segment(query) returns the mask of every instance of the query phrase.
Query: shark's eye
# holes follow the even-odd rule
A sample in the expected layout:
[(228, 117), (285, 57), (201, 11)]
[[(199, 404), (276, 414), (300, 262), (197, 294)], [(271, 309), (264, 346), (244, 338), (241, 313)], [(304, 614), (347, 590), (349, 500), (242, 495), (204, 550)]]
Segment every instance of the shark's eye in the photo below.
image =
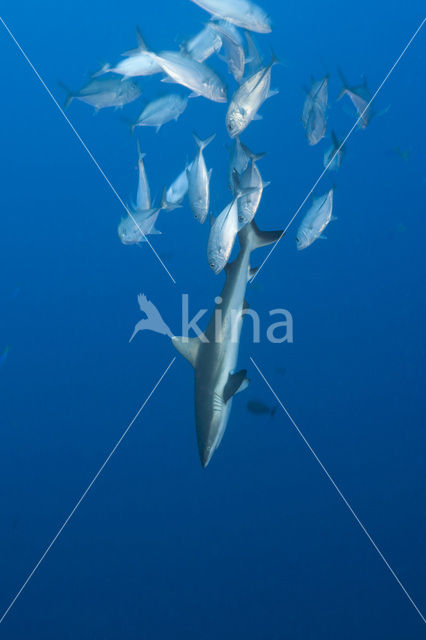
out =
[(215, 263), (213, 261), (209, 263), (209, 266), (213, 269), (215, 267)]

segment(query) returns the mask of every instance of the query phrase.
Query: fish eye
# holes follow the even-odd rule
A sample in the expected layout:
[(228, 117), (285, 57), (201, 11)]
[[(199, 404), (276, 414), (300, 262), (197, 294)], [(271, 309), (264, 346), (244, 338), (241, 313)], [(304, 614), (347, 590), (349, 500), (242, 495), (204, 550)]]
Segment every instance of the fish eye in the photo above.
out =
[(215, 263), (214, 262), (210, 262), (209, 265), (212, 269), (215, 267)]

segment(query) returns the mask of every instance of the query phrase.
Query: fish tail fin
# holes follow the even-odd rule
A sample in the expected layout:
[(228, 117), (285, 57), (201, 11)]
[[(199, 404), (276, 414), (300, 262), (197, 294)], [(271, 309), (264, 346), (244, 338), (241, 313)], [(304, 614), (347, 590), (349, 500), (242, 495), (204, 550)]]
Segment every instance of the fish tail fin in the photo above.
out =
[(69, 105), (75, 96), (73, 92), (61, 81), (58, 81), (59, 86), (65, 91), (67, 95), (64, 104), (64, 109), (66, 109)]
[(215, 137), (216, 133), (213, 134), (206, 139), (205, 140), (201, 140), (195, 132), (193, 132), (193, 136), (195, 141), (197, 145), (201, 151), (205, 149), (212, 141)]
[(111, 65), (108, 63), (106, 63), (101, 66), (101, 67), (97, 72), (93, 73), (91, 77), (94, 78), (98, 77), (109, 72), (111, 68)]
[(331, 132), (331, 138), (333, 145), (337, 148), (339, 148), (340, 144), (340, 143), (333, 129)]
[(134, 134), (134, 130), (137, 125), (137, 122), (135, 122), (123, 116), (121, 116), (120, 120), (129, 127), (129, 131), (132, 136)]
[(274, 66), (276, 64), (281, 64), (281, 60), (277, 57), (272, 47), (270, 49), (271, 59), (270, 66)]
[(256, 162), (260, 160), (264, 157), (266, 156), (267, 152), (262, 152), (257, 154), (253, 153), (250, 152), (250, 159), (254, 162)]
[(338, 96), (337, 100), (340, 100), (346, 92), (348, 87), (347, 83), (343, 74), (339, 66), (338, 69), (337, 69), (339, 77), (342, 83), (342, 88)]
[(251, 222), (241, 229), (238, 235), (240, 242), (243, 247), (248, 246), (252, 252), (252, 250), (272, 244), (276, 243), (284, 234), (284, 230), (268, 231), (261, 231), (257, 226), (253, 219)]
[(140, 28), (137, 25), (136, 30), (136, 34), (138, 46), (134, 49), (128, 50), (122, 53), (122, 56), (130, 56), (135, 55), (139, 53), (146, 52), (148, 51), (148, 48), (142, 36)]
[[(139, 137), (136, 142), (137, 143), (138, 161), (140, 162), (146, 157), (146, 153), (141, 151), (140, 142)], [(135, 125), (133, 122), (131, 125), (132, 129), (132, 133), (133, 133)]]
[(162, 193), (161, 202), (161, 209), (164, 210), (168, 211), (172, 211), (178, 208), (182, 208), (182, 204), (178, 203), (172, 203), (168, 202), (167, 197), (167, 189), (165, 186)]
[(251, 161), (256, 162), (263, 158), (266, 154), (268, 152), (263, 152), (255, 154), (245, 145), (242, 142), (241, 145), (245, 152), (247, 154)]

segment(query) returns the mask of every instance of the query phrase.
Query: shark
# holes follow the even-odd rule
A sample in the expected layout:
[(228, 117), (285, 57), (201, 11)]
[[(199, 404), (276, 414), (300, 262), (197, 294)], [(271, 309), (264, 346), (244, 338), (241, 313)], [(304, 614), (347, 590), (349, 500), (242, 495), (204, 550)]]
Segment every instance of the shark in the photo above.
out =
[(220, 444), (227, 425), (231, 409), (233, 396), (247, 387), (249, 383), (246, 369), (236, 370), (244, 309), (248, 308), (245, 298), (247, 283), (257, 270), (250, 268), (250, 257), (253, 250), (275, 243), (282, 235), (283, 231), (260, 231), (254, 221), (241, 229), (238, 234), (240, 246), (239, 254), (233, 262), (226, 265), (226, 280), (220, 296), (215, 299), (216, 305), (205, 332), (196, 337), (174, 336), (171, 339), (175, 348), (194, 367), (195, 389), (195, 418), (198, 449), (202, 467), (206, 467)]

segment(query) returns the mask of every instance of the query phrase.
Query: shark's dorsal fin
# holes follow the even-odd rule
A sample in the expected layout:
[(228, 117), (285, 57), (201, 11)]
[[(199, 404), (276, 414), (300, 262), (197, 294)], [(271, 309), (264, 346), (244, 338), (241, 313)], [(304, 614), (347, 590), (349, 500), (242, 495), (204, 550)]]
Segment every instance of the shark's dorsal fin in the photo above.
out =
[(224, 389), (223, 394), (223, 399), (225, 403), (238, 391), (246, 378), (247, 370), (243, 369), (238, 372), (233, 374), (229, 374), (229, 377)]
[(171, 338), (174, 346), (181, 355), (195, 368), (199, 347), (201, 343), (200, 338), (196, 337), (188, 338), (190, 337), (180, 337), (174, 336)]

